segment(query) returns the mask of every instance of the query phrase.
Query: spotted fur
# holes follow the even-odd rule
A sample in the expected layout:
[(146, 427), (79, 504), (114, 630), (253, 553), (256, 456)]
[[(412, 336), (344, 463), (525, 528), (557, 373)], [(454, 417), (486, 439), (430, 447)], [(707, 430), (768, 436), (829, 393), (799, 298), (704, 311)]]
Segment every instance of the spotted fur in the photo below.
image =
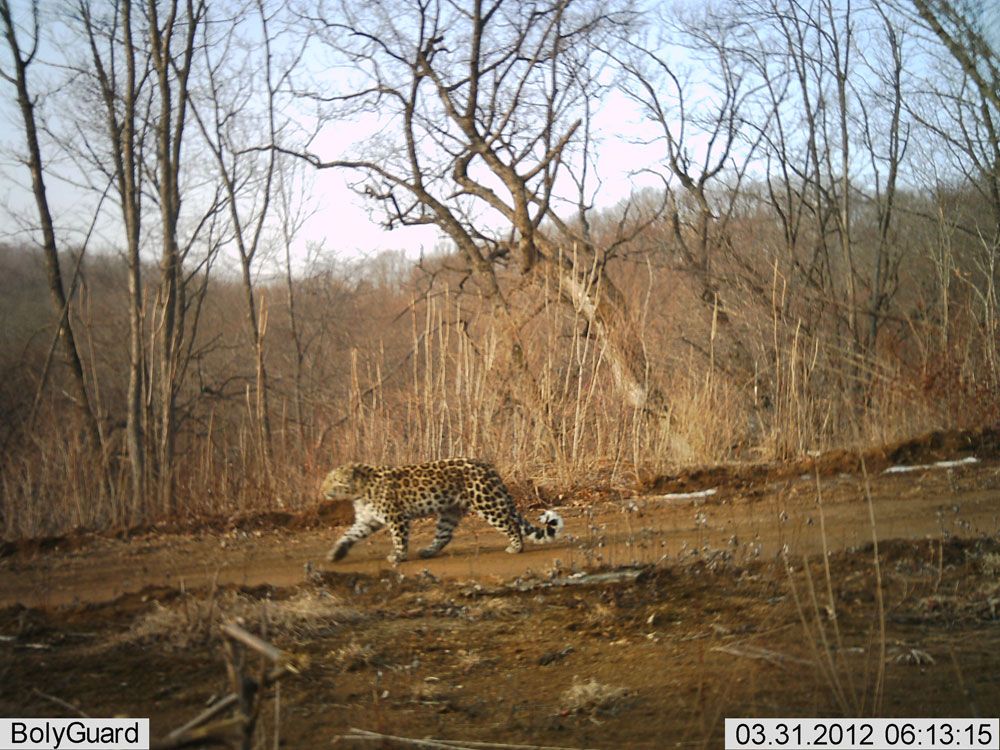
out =
[(355, 543), (385, 526), (392, 538), (393, 550), (388, 559), (394, 563), (406, 561), (410, 520), (437, 515), (437, 527), (433, 543), (418, 552), (421, 558), (433, 557), (451, 541), (454, 530), (465, 512), (473, 509), (492, 526), (506, 535), (509, 541), (507, 553), (522, 552), (524, 537), (537, 542), (549, 541), (560, 532), (563, 522), (557, 513), (549, 510), (542, 516), (542, 527), (535, 527), (519, 513), (509, 492), (494, 468), (490, 464), (468, 459), (447, 459), (422, 464), (397, 467), (384, 467), (355, 464), (342, 465), (329, 473), (323, 482), (322, 493), (327, 499), (349, 499), (354, 501), (355, 522), (335, 544), (327, 558), (332, 561), (341, 560)]

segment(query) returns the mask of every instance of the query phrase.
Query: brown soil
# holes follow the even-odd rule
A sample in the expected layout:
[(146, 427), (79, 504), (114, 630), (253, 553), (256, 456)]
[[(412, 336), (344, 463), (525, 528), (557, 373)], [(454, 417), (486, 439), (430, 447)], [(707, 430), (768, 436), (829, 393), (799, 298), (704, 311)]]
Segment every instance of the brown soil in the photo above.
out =
[[(582, 507), (565, 497), (566, 539), (516, 555), (503, 554), (504, 540), (476, 519), (466, 519), (442, 556), (393, 568), (384, 559), (389, 542), (380, 534), (335, 566), (321, 561), (338, 528), (298, 528), (285, 520), (218, 531), (179, 534), (149, 533), (126, 540), (96, 537), (7, 550), (0, 571), (0, 716), (66, 715), (51, 695), (95, 716), (151, 716), (156, 736), (184, 722), (227, 688), (215, 627), (218, 617), (241, 615), (252, 630), (267, 622), (271, 641), (310, 659), (309, 669), (284, 681), (280, 695), (280, 741), (289, 749), (325, 746), (354, 727), (402, 736), (576, 747), (658, 747), (720, 743), (723, 718), (750, 715), (995, 715), (1000, 696), (1000, 461), (988, 439), (972, 445), (926, 439), (924, 449), (901, 453), (911, 464), (978, 454), (980, 463), (902, 474), (880, 474), (887, 464), (866, 460), (872, 504), (862, 474), (824, 468), (819, 484), (809, 467), (775, 467), (765, 476), (702, 475), (719, 491), (706, 498), (663, 498), (677, 489), (664, 479), (642, 494)], [(281, 601), (336, 607), (305, 624), (279, 626)], [(267, 703), (262, 730), (273, 745), (274, 701)], [(415, 530), (414, 549), (433, 533), (426, 523)], [(829, 579), (822, 563), (824, 546), (830, 551)], [(342, 746), (373, 747), (373, 743), (339, 740)]]

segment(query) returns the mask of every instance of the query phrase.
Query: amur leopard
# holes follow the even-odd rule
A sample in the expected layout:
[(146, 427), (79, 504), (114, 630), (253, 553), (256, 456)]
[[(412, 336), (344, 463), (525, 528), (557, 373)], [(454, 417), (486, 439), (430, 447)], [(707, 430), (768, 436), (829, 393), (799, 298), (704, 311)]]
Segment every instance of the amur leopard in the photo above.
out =
[(554, 511), (546, 511), (540, 518), (540, 527), (534, 526), (519, 513), (511, 496), (495, 469), (489, 464), (474, 460), (459, 458), (398, 467), (386, 467), (352, 464), (340, 466), (326, 475), (321, 491), (327, 499), (354, 500), (355, 522), (337, 541), (327, 556), (330, 561), (341, 560), (355, 543), (385, 526), (392, 538), (393, 550), (388, 559), (394, 563), (406, 561), (410, 520), (437, 515), (436, 533), (432, 544), (418, 552), (421, 558), (433, 557), (451, 541), (454, 530), (465, 512), (473, 509), (492, 526), (506, 535), (509, 541), (507, 553), (522, 552), (524, 538), (537, 542), (546, 542), (556, 537), (563, 527), (562, 518)]

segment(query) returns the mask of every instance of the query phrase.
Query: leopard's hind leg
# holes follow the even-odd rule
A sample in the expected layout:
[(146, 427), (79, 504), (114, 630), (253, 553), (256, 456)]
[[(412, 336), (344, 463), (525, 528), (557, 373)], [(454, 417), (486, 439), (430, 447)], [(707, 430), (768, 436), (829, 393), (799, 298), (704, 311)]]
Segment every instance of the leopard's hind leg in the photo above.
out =
[(505, 551), (509, 553), (520, 553), (523, 549), (523, 538), (521, 529), (516, 519), (516, 511), (511, 500), (507, 504), (496, 501), (477, 508), (477, 512), (492, 526), (503, 533), (508, 537), (509, 544)]
[(450, 508), (442, 511), (439, 515), (436, 526), (436, 532), (433, 542), (418, 553), (421, 558), (429, 558), (434, 556), (450, 542), (452, 538), (454, 530), (457, 526), (462, 516), (462, 511), (457, 508)]

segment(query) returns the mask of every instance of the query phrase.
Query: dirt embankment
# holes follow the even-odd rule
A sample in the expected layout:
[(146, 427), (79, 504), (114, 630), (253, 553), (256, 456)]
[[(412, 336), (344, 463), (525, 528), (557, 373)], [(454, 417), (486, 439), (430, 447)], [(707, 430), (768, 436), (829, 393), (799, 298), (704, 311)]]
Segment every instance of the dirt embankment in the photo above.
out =
[[(787, 462), (734, 464), (686, 469), (670, 474), (640, 476), (634, 486), (613, 485), (599, 477), (590, 477), (579, 485), (554, 489), (528, 484), (512, 485), (513, 493), (533, 507), (570, 504), (581, 507), (611, 503), (649, 495), (697, 492), (715, 488), (729, 494), (758, 495), (771, 485), (808, 475), (829, 478), (846, 474), (879, 473), (892, 465), (917, 465), (974, 457), (984, 460), (1000, 459), (1000, 430), (999, 426), (972, 430), (937, 431), (899, 443), (858, 452), (839, 450)], [(65, 536), (0, 541), (0, 557), (79, 549), (107, 539), (128, 540), (160, 535), (222, 535), (235, 532), (249, 533), (274, 530), (303, 531), (329, 528), (349, 524), (354, 516), (350, 503), (319, 501), (313, 507), (298, 513), (278, 510), (159, 523), (153, 526), (95, 532), (84, 530)]]

